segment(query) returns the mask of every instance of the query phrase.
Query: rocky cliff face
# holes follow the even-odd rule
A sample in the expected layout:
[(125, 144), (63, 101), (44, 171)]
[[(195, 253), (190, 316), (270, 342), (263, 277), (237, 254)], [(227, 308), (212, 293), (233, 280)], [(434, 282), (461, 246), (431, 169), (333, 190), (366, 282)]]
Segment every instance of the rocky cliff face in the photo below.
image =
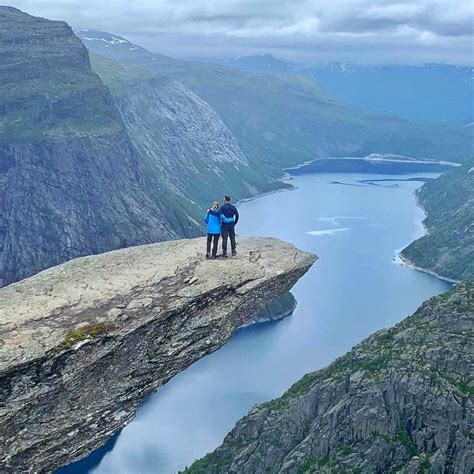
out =
[(110, 90), (132, 141), (140, 155), (143, 162), (160, 176), (161, 182), (186, 202), (191, 212), (196, 212), (198, 208), (221, 197), (216, 191), (226, 192), (235, 197), (247, 197), (256, 193), (261, 179), (256, 177), (234, 136), (229, 130), (212, 107), (181, 83), (175, 80), (120, 64), (102, 56), (91, 55), (92, 66)]
[(425, 302), (415, 314), (393, 328), (376, 333), (325, 369), (306, 375), (280, 398), (255, 407), (227, 436), (221, 446), (186, 471), (192, 473), (252, 473), (275, 472), (289, 473), (336, 472), (370, 473), (393, 472), (413, 473), (428, 472), (466, 473), (474, 470), (474, 446), (472, 429), (474, 422), (474, 361), (472, 357), (474, 350), (474, 281), (460, 285), (450, 292)]
[(118, 250), (100, 255), (75, 259), (0, 290), (0, 316), (2, 335), (0, 350), (0, 464), (2, 472), (46, 472), (77, 459), (96, 448), (131, 419), (139, 403), (149, 394), (197, 359), (219, 348), (236, 329), (282, 294), (289, 290), (314, 262), (315, 257), (275, 239), (241, 238), (239, 242), (239, 257), (229, 260), (207, 260), (203, 259), (204, 239), (184, 240)]
[(9, 7), (0, 7), (0, 286), (7, 284), (74, 257), (101, 252), (130, 245), (160, 241), (195, 232), (196, 227), (179, 208), (170, 212), (167, 204), (171, 201), (168, 192), (157, 184), (140, 162), (111, 96), (98, 77), (91, 70), (87, 51), (67, 24), (33, 17)]

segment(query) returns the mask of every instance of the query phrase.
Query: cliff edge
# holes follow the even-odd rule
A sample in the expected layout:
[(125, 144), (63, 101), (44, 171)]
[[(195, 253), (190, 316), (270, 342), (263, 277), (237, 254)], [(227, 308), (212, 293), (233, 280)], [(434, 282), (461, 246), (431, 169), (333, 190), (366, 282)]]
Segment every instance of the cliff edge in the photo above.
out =
[(0, 349), (0, 464), (3, 472), (45, 472), (78, 459), (97, 447), (130, 420), (141, 401), (154, 390), (196, 360), (222, 346), (232, 333), (280, 295), (288, 291), (317, 258), (279, 240), (267, 238), (239, 238), (238, 258), (226, 260), (203, 260), (204, 239), (174, 241), (118, 250), (99, 255), (79, 258), (46, 270), (34, 276), (0, 290), (0, 317), (2, 337)]

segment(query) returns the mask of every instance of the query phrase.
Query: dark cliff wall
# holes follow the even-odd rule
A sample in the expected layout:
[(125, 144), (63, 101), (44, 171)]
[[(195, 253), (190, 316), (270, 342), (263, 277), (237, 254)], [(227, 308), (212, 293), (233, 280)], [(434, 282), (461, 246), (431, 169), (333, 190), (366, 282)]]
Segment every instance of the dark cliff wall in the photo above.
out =
[(0, 7), (0, 263), (0, 284), (5, 285), (50, 266), (78, 256), (143, 243), (159, 241), (195, 233), (197, 228), (180, 209), (170, 209), (171, 193), (157, 184), (158, 176), (151, 176), (141, 164), (133, 147), (111, 96), (96, 74), (91, 71), (88, 53), (67, 24), (33, 17), (9, 7)]

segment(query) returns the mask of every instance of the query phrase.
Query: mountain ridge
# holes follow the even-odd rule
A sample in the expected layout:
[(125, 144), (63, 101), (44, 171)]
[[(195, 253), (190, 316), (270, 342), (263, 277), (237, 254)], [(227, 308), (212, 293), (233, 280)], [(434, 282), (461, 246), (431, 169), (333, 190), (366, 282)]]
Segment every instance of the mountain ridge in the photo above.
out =
[(411, 243), (401, 252), (401, 256), (408, 265), (454, 281), (468, 280), (474, 277), (474, 159), (471, 163), (467, 163), (444, 174), (435, 180), (424, 184), (416, 193), (418, 202), (426, 212), (426, 217), (423, 222), (426, 230), (425, 235)]

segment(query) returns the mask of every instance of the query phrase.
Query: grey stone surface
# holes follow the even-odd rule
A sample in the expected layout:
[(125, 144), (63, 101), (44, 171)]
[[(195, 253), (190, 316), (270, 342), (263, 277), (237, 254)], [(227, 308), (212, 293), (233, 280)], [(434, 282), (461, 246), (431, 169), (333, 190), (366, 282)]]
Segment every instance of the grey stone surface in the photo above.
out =
[(98, 446), (130, 420), (140, 402), (150, 393), (200, 357), (219, 348), (237, 328), (283, 293), (288, 291), (317, 258), (279, 240), (260, 238), (239, 238), (239, 257), (226, 260), (204, 260), (204, 239), (182, 240), (118, 250), (99, 255), (79, 258), (46, 270), (34, 276), (0, 289), (0, 319), (1, 323), (0, 370), (1, 403), (0, 408), (0, 464), (4, 472), (46, 472), (79, 458)]

